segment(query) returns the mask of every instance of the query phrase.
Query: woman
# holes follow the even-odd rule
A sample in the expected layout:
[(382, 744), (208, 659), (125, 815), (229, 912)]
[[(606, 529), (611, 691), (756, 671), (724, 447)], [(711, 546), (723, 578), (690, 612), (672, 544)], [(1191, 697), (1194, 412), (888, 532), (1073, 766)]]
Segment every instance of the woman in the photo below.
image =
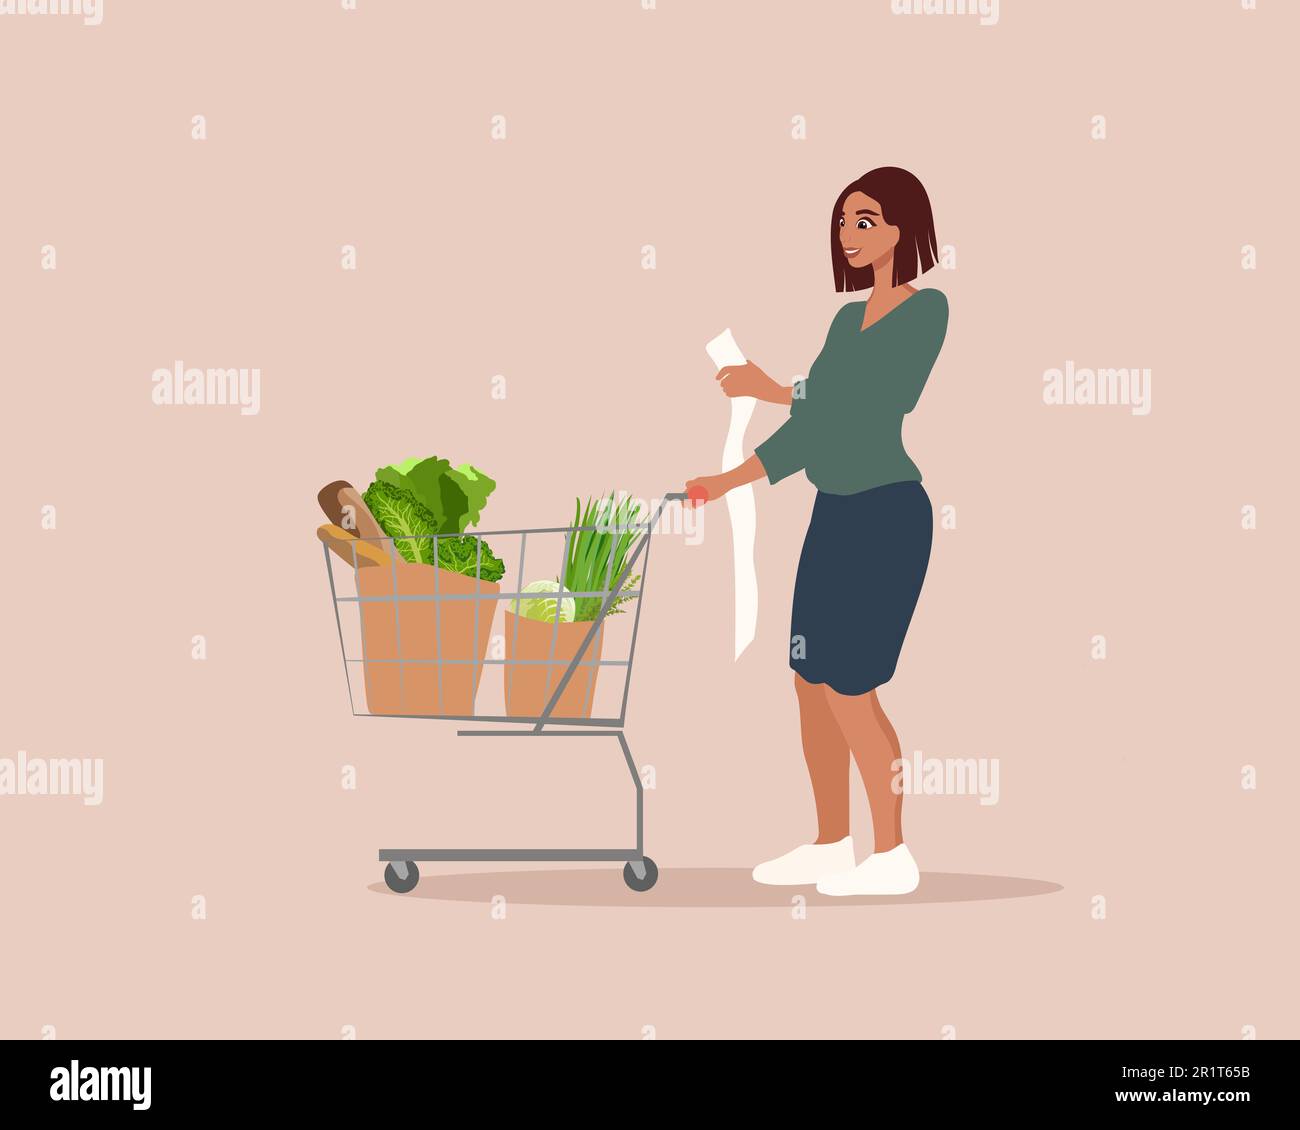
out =
[[(900, 168), (882, 167), (867, 173), (841, 191), (832, 213), (831, 250), (836, 291), (871, 289), (870, 297), (841, 307), (806, 381), (784, 388), (753, 363), (722, 369), (717, 377), (726, 396), (750, 396), (791, 407), (789, 419), (744, 462), (726, 473), (692, 479), (686, 489), (703, 502), (723, 497), (729, 490), (765, 476), (773, 484), (801, 469), (818, 490), (798, 567), (791, 621), (791, 657), (804, 752), (816, 804), (819, 837), (753, 869), (760, 884), (809, 885), (828, 895), (892, 895), (910, 893), (919, 884), (919, 870), (901, 836), (902, 795), (893, 790), (893, 762), (901, 756), (897, 735), (878, 701), (877, 688), (892, 677), (928, 566), (933, 524), (931, 502), (901, 441), (902, 417), (915, 406), (945, 338), (948, 314), (947, 298), (938, 290), (917, 290), (907, 284), (933, 266), (937, 249), (930, 200), (918, 179)], [(868, 791), (875, 851), (857, 865), (849, 829), (849, 767), (850, 750)]]

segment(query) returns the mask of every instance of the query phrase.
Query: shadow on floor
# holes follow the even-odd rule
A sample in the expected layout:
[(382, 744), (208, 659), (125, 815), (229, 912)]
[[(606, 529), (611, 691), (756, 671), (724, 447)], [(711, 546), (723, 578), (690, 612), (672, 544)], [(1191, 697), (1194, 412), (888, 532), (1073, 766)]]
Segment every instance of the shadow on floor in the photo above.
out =
[(676, 868), (663, 870), (655, 887), (647, 893), (634, 893), (624, 884), (620, 867), (438, 874), (422, 870), (419, 885), (407, 895), (395, 895), (381, 880), (367, 889), (397, 898), (489, 903), (497, 895), (519, 904), (578, 906), (693, 907), (707, 908), (789, 906), (794, 895), (803, 894), (809, 905), (844, 906), (902, 903), (947, 903), (996, 900), (1045, 895), (1064, 889), (1059, 883), (1022, 877), (934, 872), (923, 872), (919, 889), (906, 896), (839, 898), (818, 894), (813, 887), (767, 887), (754, 882), (748, 869), (704, 868)]

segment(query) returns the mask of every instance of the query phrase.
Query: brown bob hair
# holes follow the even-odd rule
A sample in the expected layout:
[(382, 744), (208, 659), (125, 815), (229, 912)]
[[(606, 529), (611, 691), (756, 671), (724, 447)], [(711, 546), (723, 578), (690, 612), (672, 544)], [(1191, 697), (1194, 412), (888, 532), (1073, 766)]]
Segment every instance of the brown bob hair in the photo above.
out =
[(874, 286), (874, 269), (869, 263), (861, 267), (851, 266), (842, 252), (839, 234), (839, 220), (846, 198), (854, 192), (860, 192), (880, 203), (883, 221), (901, 230), (893, 255), (893, 286), (908, 283), (932, 267), (936, 261), (937, 247), (932, 209), (927, 193), (920, 181), (911, 173), (899, 167), (879, 167), (866, 173), (843, 189), (837, 199), (832, 213), (830, 238), (835, 289), (839, 291), (864, 290)]

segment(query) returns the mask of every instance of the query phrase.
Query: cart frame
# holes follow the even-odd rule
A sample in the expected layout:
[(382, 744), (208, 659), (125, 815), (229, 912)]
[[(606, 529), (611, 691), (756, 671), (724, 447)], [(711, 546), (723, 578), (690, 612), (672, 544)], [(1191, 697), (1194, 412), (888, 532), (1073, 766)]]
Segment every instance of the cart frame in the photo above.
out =
[[(509, 724), (517, 728), (457, 729), (460, 737), (599, 737), (616, 739), (635, 789), (635, 845), (625, 848), (383, 848), (377, 859), (387, 864), (384, 875), (388, 888), (398, 893), (409, 893), (419, 881), (418, 862), (503, 861), (624, 862), (623, 880), (634, 891), (649, 891), (658, 879), (658, 867), (644, 851), (644, 788), (624, 730), (634, 657), (648, 566), (650, 537), (668, 502), (688, 500), (685, 492), (668, 492), (661, 497), (649, 518), (625, 528), (643, 530), (627, 553), (618, 578), (612, 578), (613, 551), (606, 590), (586, 593), (556, 593), (558, 626), (561, 599), (600, 596), (603, 603), (540, 714), (536, 717), (426, 714), (374, 714), (357, 711), (351, 680), (344, 636), (339, 604), (373, 598), (339, 596), (327, 545), (323, 547), (353, 715), (368, 717), (402, 717)], [(553, 713), (616, 600), (636, 597), (636, 607), (626, 660), (598, 660), (599, 666), (627, 666), (619, 715), (607, 718), (556, 718)], [(484, 538), (514, 534), (520, 535), (520, 556), (517, 576), (522, 579), (528, 534), (565, 534), (565, 561), (575, 532), (600, 527), (572, 526), (475, 532), (471, 535), (479, 540), (479, 558)], [(478, 592), (459, 597), (448, 594), (421, 597), (399, 596), (395, 585), (393, 600), (420, 599), (519, 600), (537, 595), (520, 591), (484, 595)], [(639, 586), (624, 590), (637, 563), (644, 557)], [(517, 660), (483, 660), (464, 661), (482, 665), (521, 663)], [(435, 561), (437, 538), (444, 535), (433, 535)], [(454, 663), (440, 658), (434, 663)]]

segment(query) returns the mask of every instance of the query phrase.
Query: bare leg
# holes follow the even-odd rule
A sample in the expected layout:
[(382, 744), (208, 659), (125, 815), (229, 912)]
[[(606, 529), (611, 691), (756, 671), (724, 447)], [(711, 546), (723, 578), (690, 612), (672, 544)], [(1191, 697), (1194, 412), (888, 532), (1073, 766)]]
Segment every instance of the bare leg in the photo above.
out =
[(849, 833), (849, 746), (831, 710), (824, 685), (810, 684), (796, 674), (795, 686), (800, 708), (802, 743), (815, 801), (818, 823), (818, 837), (813, 844), (801, 844), (783, 855), (759, 864), (753, 870), (753, 877), (759, 884), (787, 886), (819, 884), (824, 880), (850, 874), (854, 871), (855, 855)]
[(831, 711), (842, 733), (847, 739), (867, 791), (873, 825), (874, 851), (887, 852), (902, 842), (902, 795), (892, 789), (895, 772), (892, 763), (901, 757), (900, 745), (895, 731), (879, 703), (875, 689), (863, 695), (842, 695), (826, 686), (815, 688), (824, 691)]
[(799, 703), (802, 744), (814, 795), (818, 824), (818, 845), (837, 842), (849, 834), (849, 746), (828, 702), (829, 686), (811, 684), (795, 674), (795, 687)]

